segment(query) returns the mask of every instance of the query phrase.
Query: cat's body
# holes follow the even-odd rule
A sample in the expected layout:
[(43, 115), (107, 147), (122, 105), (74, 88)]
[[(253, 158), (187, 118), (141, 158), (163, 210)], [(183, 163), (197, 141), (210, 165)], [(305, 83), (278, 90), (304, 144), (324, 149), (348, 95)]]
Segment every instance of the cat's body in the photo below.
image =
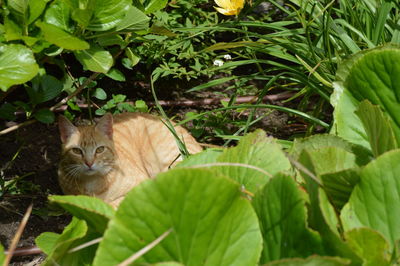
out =
[[(78, 127), (73, 126), (66, 118), (61, 116), (59, 120), (59, 126), (62, 143), (62, 154), (58, 172), (60, 186), (65, 194), (82, 194), (94, 196), (100, 198), (114, 206), (118, 205), (128, 191), (145, 179), (154, 177), (157, 173), (165, 171), (180, 158), (180, 153), (173, 135), (158, 117), (141, 113), (125, 113), (114, 116), (106, 115), (100, 119), (97, 125)], [(203, 149), (188, 132), (181, 127), (175, 127), (177, 134), (183, 140), (190, 154), (199, 152)]]

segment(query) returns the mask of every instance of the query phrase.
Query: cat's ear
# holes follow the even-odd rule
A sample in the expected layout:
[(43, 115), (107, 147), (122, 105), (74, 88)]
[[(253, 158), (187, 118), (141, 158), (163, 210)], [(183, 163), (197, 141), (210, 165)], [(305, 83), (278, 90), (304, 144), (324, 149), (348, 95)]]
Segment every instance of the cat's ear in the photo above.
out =
[(61, 139), (62, 143), (64, 143), (78, 130), (65, 116), (61, 115), (58, 118), (58, 125)]
[(96, 126), (96, 130), (97, 129), (102, 133), (109, 137), (111, 139), (112, 139), (113, 133), (113, 118), (111, 114), (109, 113), (107, 113), (99, 120)]

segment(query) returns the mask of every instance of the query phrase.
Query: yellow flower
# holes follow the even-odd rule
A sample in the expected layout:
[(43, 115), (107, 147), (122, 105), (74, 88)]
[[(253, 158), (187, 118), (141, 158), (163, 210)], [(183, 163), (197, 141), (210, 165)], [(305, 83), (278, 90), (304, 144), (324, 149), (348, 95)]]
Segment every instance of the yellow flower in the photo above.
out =
[(215, 2), (219, 7), (214, 7), (218, 12), (224, 15), (238, 15), (243, 7), (244, 5), (244, 0), (214, 0)]

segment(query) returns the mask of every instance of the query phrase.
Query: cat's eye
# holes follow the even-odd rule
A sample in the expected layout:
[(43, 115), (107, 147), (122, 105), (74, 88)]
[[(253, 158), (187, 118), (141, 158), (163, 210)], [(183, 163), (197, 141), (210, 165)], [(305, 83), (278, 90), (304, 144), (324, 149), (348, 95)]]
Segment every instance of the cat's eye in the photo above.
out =
[(102, 153), (105, 149), (105, 147), (103, 146), (99, 146), (96, 150), (96, 152), (97, 154)]
[(72, 152), (78, 155), (82, 155), (82, 150), (78, 148), (72, 148)]

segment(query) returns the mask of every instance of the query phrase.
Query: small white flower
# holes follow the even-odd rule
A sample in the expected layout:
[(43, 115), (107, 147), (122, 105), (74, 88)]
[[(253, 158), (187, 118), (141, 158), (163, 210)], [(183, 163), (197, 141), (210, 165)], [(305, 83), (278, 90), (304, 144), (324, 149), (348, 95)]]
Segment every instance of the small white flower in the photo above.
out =
[(218, 59), (216, 59), (216, 61), (215, 59), (213, 63), (214, 65), (219, 67), (223, 65), (224, 63), (222, 60)]
[(230, 54), (226, 54), (222, 57), (226, 60), (231, 60), (232, 58)]

